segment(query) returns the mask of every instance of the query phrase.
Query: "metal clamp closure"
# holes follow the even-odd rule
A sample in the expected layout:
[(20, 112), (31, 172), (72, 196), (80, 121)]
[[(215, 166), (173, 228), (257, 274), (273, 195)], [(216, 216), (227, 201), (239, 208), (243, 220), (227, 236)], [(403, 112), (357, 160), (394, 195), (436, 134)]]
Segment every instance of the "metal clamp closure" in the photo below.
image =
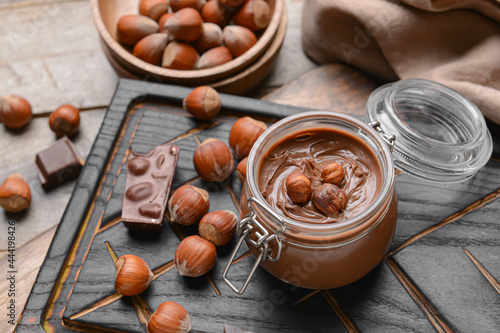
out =
[(395, 135), (390, 135), (384, 132), (382, 128), (380, 126), (380, 122), (378, 121), (374, 121), (374, 122), (367, 124), (370, 126), (380, 133), (383, 138), (389, 146), (391, 153), (395, 145), (396, 137)]
[[(222, 277), (225, 282), (235, 293), (240, 294), (244, 292), (256, 270), (260, 262), (271, 261), (278, 261), (281, 255), (282, 247), (282, 235), (286, 229), (284, 222), (279, 215), (256, 199), (252, 197), (248, 199), (248, 205), (250, 212), (247, 216), (238, 223), (238, 234), (239, 240), (226, 265)], [(233, 263), (238, 252), (241, 246), (245, 240), (255, 248), (259, 253), (242, 287), (239, 289), (232, 284), (227, 277), (230, 268)], [(257, 205), (279, 223), (279, 227), (274, 233), (270, 234), (267, 229), (263, 227), (261, 223), (257, 221), (254, 205)], [(269, 247), (269, 243), (273, 241), (276, 242), (275, 251)]]

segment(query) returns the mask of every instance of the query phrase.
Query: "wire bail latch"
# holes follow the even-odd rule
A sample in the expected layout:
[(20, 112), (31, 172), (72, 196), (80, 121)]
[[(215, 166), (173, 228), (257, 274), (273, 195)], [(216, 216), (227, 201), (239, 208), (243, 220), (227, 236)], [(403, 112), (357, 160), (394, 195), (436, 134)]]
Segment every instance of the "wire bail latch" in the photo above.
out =
[(384, 132), (384, 131), (380, 126), (380, 122), (378, 121), (374, 121), (374, 122), (367, 124), (370, 126), (380, 133), (384, 140), (389, 146), (391, 152), (392, 152), (395, 144), (396, 138), (397, 137), (393, 134), (394, 135), (390, 135)]
[[(248, 205), (250, 212), (238, 224), (238, 235), (239, 239), (237, 244), (231, 255), (223, 273), (223, 279), (228, 286), (237, 294), (242, 294), (247, 287), (259, 264), (268, 260), (274, 262), (280, 259), (282, 248), (282, 235), (285, 231), (286, 227), (281, 217), (275, 212), (253, 197), (248, 199)], [(242, 287), (239, 289), (232, 284), (227, 277), (230, 268), (234, 261), (239, 250), (242, 245), (243, 241), (247, 241), (254, 249), (260, 251)], [(273, 233), (269, 233), (256, 218), (256, 213), (254, 205), (257, 205), (279, 223), (279, 228)], [(275, 250), (268, 245), (273, 241), (276, 243)]]

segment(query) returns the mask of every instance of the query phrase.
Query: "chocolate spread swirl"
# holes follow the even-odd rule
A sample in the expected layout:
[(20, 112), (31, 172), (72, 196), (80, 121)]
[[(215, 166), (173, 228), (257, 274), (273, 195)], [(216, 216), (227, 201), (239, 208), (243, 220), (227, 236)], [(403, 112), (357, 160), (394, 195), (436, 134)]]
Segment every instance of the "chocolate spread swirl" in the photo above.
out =
[[(278, 142), (264, 157), (258, 172), (259, 188), (263, 196), (275, 211), (294, 220), (311, 223), (330, 223), (339, 222), (352, 218), (366, 210), (374, 200), (380, 191), (382, 182), (380, 166), (376, 157), (369, 147), (357, 137), (344, 131), (318, 128), (294, 134)], [(345, 191), (347, 198), (347, 204), (338, 216), (326, 216), (318, 210), (311, 201), (303, 204), (294, 203), (287, 195), (285, 185), (287, 176), (295, 172), (302, 172), (310, 179), (313, 192), (316, 186), (321, 185), (321, 172), (326, 165), (335, 162), (339, 164), (344, 168), (345, 177), (340, 186)]]

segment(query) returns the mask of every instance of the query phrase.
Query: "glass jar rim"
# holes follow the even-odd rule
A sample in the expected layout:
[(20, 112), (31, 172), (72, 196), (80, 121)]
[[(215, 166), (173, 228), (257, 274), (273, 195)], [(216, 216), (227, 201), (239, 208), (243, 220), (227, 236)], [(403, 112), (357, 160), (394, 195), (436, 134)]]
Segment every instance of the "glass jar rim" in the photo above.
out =
[[(258, 158), (259, 148), (268, 140), (279, 133), (279, 129), (285, 126), (291, 126), (300, 122), (325, 119), (342, 123), (349, 124), (368, 135), (370, 140), (368, 146), (373, 150), (375, 144), (380, 156), (375, 154), (379, 160), (382, 171), (382, 186), (376, 198), (364, 212), (348, 220), (336, 223), (320, 224), (316, 224), (298, 221), (285, 216), (281, 214), (280, 215), (286, 227), (291, 227), (313, 233), (321, 233), (327, 231), (331, 233), (344, 233), (346, 232), (357, 235), (364, 230), (370, 229), (377, 224), (366, 225), (366, 221), (372, 216), (378, 213), (380, 209), (387, 201), (388, 196), (392, 197), (392, 193), (394, 188), (394, 170), (391, 152), (386, 142), (373, 128), (362, 121), (348, 115), (339, 113), (332, 111), (306, 111), (285, 118), (277, 122), (268, 128), (258, 139), (255, 143), (249, 155), (248, 159), (247, 180), (246, 185), (249, 189), (250, 194), (268, 208), (272, 209), (259, 190), (256, 180), (258, 165)], [(360, 137), (366, 143), (367, 137)]]

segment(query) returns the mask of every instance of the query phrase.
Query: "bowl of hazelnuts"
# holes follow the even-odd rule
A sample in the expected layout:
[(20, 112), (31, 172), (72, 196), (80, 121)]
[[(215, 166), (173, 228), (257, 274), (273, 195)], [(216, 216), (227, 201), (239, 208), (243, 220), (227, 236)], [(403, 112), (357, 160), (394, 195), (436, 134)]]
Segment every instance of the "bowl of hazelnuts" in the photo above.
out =
[(249, 90), (267, 75), (280, 50), (286, 30), (286, 15), (284, 0), (91, 0), (92, 11), (105, 53), (111, 64), (120, 75), (131, 78), (190, 86), (209, 85), (222, 92), (240, 94)]

